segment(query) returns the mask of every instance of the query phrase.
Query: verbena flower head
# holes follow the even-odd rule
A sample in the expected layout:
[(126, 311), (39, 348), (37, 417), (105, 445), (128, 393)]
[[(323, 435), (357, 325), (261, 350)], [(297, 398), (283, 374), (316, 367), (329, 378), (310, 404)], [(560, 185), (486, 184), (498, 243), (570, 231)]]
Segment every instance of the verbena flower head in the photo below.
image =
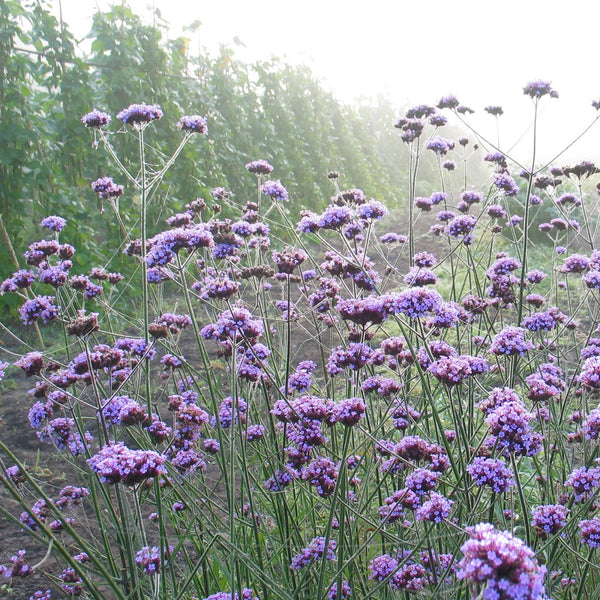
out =
[(100, 199), (116, 198), (122, 195), (124, 191), (124, 186), (115, 183), (111, 177), (101, 177), (90, 184), (94, 192), (98, 193)]
[(265, 160), (259, 159), (246, 164), (245, 168), (251, 173), (259, 175), (268, 175), (273, 171), (273, 167)]
[(579, 378), (581, 385), (590, 390), (600, 390), (600, 356), (592, 356), (584, 362)]
[(47, 323), (57, 318), (61, 307), (54, 304), (55, 298), (52, 296), (37, 296), (32, 299), (26, 301), (19, 310), (19, 314), (23, 323), (26, 325), (31, 325), (39, 319), (41, 318), (44, 323)]
[(539, 98), (548, 95), (552, 98), (558, 98), (558, 93), (552, 88), (551, 83), (540, 80), (536, 80), (528, 83), (523, 89), (523, 93), (533, 98)]
[(290, 569), (299, 570), (324, 556), (325, 556), (327, 560), (336, 560), (336, 554), (337, 544), (335, 540), (328, 540), (326, 545), (326, 537), (315, 537), (306, 548), (302, 549), (292, 560), (290, 565)]
[(506, 531), (496, 531), (492, 524), (482, 523), (468, 529), (471, 538), (462, 545), (461, 551), (464, 555), (458, 565), (457, 577), (478, 586), (486, 585), (482, 598), (489, 600), (546, 600), (544, 581), (546, 568), (537, 564), (534, 552), (521, 540)]
[(477, 486), (481, 486), (486, 485), (492, 488), (494, 493), (500, 493), (504, 492), (510, 487), (515, 485), (515, 482), (512, 471), (502, 460), (483, 457), (476, 457), (467, 467), (467, 471)]
[(527, 351), (533, 349), (533, 343), (525, 338), (526, 330), (519, 327), (507, 326), (494, 336), (490, 348), (490, 352), (497, 355), (519, 355), (524, 356)]
[(142, 126), (163, 117), (164, 113), (158, 105), (148, 105), (143, 103), (141, 104), (133, 104), (117, 113), (116, 117), (124, 123), (136, 126)]
[(109, 484), (122, 483), (126, 485), (133, 485), (166, 472), (164, 466), (165, 457), (153, 451), (131, 450), (122, 441), (104, 447), (95, 455), (87, 461), (91, 469), (97, 473), (101, 482)]
[(280, 180), (266, 181), (261, 187), (262, 193), (274, 200), (285, 201), (285, 202), (289, 201), (289, 196), (287, 191), (285, 187), (281, 184)]
[(48, 216), (43, 219), (40, 223), (41, 226), (50, 230), (54, 232), (60, 232), (65, 227), (67, 222), (64, 218), (57, 216)]
[(436, 523), (439, 523), (443, 520), (448, 518), (450, 514), (452, 506), (455, 502), (436, 492), (433, 492), (429, 495), (429, 499), (425, 500), (415, 511), (415, 517), (417, 521), (428, 521)]
[(208, 129), (207, 122), (205, 118), (198, 115), (191, 115), (189, 116), (182, 116), (178, 122), (177, 127), (183, 131), (202, 134), (208, 134)]
[(553, 505), (542, 505), (537, 507), (532, 510), (532, 524), (535, 529), (538, 536), (545, 537), (550, 534), (555, 534), (567, 525), (567, 518), (571, 511), (565, 506), (558, 504)]
[(94, 108), (90, 113), (88, 113), (81, 118), (82, 123), (89, 128), (101, 128), (108, 125), (111, 120), (111, 116), (109, 114), (100, 111)]
[(595, 517), (588, 520), (582, 520), (579, 524), (581, 542), (591, 548), (600, 548), (600, 518)]

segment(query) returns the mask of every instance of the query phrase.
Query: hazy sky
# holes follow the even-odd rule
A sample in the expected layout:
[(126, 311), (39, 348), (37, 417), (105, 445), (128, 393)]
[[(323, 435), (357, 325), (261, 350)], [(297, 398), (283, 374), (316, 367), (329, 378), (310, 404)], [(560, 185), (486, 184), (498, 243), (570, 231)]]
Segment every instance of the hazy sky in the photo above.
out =
[[(398, 108), (421, 103), (435, 104), (442, 95), (455, 94), (461, 102), (479, 111), (488, 104), (503, 105), (506, 132), (501, 141), (510, 147), (527, 129), (531, 114), (531, 101), (522, 95), (522, 88), (529, 80), (540, 79), (551, 81), (561, 98), (544, 102), (541, 126), (547, 134), (541, 138), (542, 157), (551, 158), (595, 117), (596, 112), (589, 104), (600, 97), (600, 72), (595, 64), (598, 53), (597, 33), (600, 4), (587, 0), (560, 2), (532, 0), (505, 0), (493, 3), (486, 0), (427, 0), (420, 3), (401, 0), (302, 0), (262, 0), (258, 2), (235, 0), (128, 0), (134, 12), (150, 22), (154, 6), (170, 24), (170, 36), (191, 35), (182, 28), (198, 19), (202, 24), (193, 40), (216, 52), (221, 43), (235, 47), (238, 58), (265, 59), (273, 55), (309, 65), (317, 77), (343, 101), (352, 103), (357, 97), (387, 95)], [(78, 36), (88, 32), (93, 12), (114, 3), (103, 0), (62, 0), (64, 19)], [(586, 158), (600, 162), (600, 124), (566, 157), (575, 160)], [(476, 121), (490, 136), (495, 134), (494, 119), (481, 114)], [(526, 136), (515, 151), (525, 156), (529, 140)], [(234, 44), (234, 37), (242, 41), (246, 48)]]

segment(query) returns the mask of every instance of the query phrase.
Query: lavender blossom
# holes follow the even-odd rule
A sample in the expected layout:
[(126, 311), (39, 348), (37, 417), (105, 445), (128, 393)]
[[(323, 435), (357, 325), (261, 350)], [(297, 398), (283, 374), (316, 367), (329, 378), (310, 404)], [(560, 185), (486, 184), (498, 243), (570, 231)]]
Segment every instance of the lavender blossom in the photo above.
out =
[(95, 128), (99, 129), (109, 124), (111, 120), (111, 116), (108, 114), (97, 109), (93, 109), (90, 113), (88, 113), (81, 118), (81, 122), (88, 128)]
[(532, 510), (532, 524), (535, 529), (538, 536), (544, 538), (548, 535), (557, 533), (566, 526), (567, 518), (570, 513), (570, 509), (560, 504), (554, 505), (542, 505), (537, 507)]
[(464, 556), (458, 565), (457, 577), (461, 580), (465, 580), (477, 586), (486, 585), (483, 597), (490, 600), (543, 600), (547, 598), (543, 582), (547, 568), (538, 565), (535, 559), (535, 553), (518, 538), (506, 531), (498, 531), (490, 524), (482, 523), (468, 529), (471, 538), (460, 548)]
[(286, 202), (289, 201), (289, 196), (287, 191), (283, 185), (281, 184), (280, 180), (266, 181), (261, 187), (262, 193), (274, 200), (282, 201)]
[(141, 104), (133, 104), (117, 113), (116, 118), (126, 124), (130, 124), (134, 126), (142, 126), (160, 118), (164, 116), (163, 112), (158, 105), (147, 105), (143, 103)]
[(335, 540), (328, 540), (324, 537), (315, 537), (304, 549), (293, 558), (289, 569), (299, 570), (319, 560), (324, 556), (328, 560), (336, 560), (337, 558), (335, 553), (337, 548), (337, 544)]
[(517, 355), (524, 356), (527, 351), (533, 349), (533, 343), (525, 338), (525, 334), (526, 330), (518, 327), (507, 326), (494, 336), (490, 348), (490, 352), (497, 355), (506, 355), (510, 356)]
[(192, 115), (190, 116), (182, 116), (178, 122), (177, 127), (183, 131), (202, 134), (207, 134), (208, 132), (207, 122), (206, 119), (198, 115)]
[(515, 482), (512, 470), (501, 460), (482, 457), (476, 457), (467, 467), (467, 471), (471, 476), (475, 484), (480, 487), (484, 485), (491, 487), (494, 493), (503, 493), (510, 487), (515, 485)]

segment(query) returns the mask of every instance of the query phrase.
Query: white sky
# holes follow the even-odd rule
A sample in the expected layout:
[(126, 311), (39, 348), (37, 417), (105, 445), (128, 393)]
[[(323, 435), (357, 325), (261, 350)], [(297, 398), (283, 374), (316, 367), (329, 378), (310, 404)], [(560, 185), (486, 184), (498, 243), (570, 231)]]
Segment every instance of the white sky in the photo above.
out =
[[(509, 146), (527, 129), (531, 114), (531, 101), (521, 93), (524, 85), (535, 78), (551, 81), (561, 98), (545, 101), (540, 128), (548, 133), (541, 137), (541, 158), (549, 160), (596, 116), (590, 102), (600, 97), (600, 71), (597, 66), (600, 5), (592, 0), (501, 0), (493, 3), (488, 0), (369, 0), (254, 0), (128, 0), (135, 13), (151, 22), (153, 6), (159, 9), (164, 19), (170, 23), (170, 36), (188, 35), (182, 28), (199, 19), (202, 24), (194, 41), (217, 53), (220, 43), (233, 46), (239, 59), (269, 59), (273, 54), (292, 63), (307, 63), (326, 88), (331, 89), (340, 100), (349, 103), (362, 96), (387, 95), (398, 108), (420, 103), (435, 104), (442, 95), (455, 94), (460, 101), (481, 113), (484, 106), (497, 103), (505, 108), (501, 122), (508, 130), (501, 141)], [(103, 0), (62, 0), (64, 20), (79, 37), (88, 32), (93, 12), (114, 3)], [(600, 123), (568, 154), (556, 163), (589, 159), (600, 163)], [(495, 120), (483, 113), (477, 120), (490, 136), (495, 136)], [(524, 139), (515, 152), (522, 158), (528, 155), (529, 139)], [(245, 48), (234, 45), (234, 37), (244, 42)]]

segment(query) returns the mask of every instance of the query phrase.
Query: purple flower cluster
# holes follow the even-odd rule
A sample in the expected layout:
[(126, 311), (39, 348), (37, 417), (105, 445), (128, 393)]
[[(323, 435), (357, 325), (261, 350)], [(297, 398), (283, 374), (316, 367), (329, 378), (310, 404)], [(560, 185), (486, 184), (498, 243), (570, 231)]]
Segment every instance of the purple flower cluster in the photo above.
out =
[(143, 103), (141, 104), (133, 104), (117, 113), (116, 118), (126, 124), (130, 124), (136, 126), (147, 124), (164, 116), (163, 112), (159, 106), (155, 105), (148, 105)]
[(510, 356), (517, 355), (524, 356), (526, 352), (530, 350), (534, 347), (532, 342), (525, 339), (526, 330), (522, 328), (511, 326), (507, 326), (495, 335), (490, 346), (490, 352), (497, 355), (506, 355)]
[(34, 323), (39, 319), (46, 323), (58, 318), (61, 307), (54, 304), (55, 299), (54, 296), (36, 296), (23, 304), (19, 310), (19, 314), (22, 321), (25, 325), (30, 325)]
[(548, 535), (557, 533), (566, 526), (567, 518), (570, 513), (570, 509), (560, 504), (553, 505), (540, 505), (532, 510), (532, 524), (536, 531), (537, 535), (544, 538)]
[(123, 194), (125, 188), (121, 185), (115, 184), (114, 180), (110, 177), (102, 177), (91, 183), (92, 190), (97, 193), (100, 199), (104, 199), (117, 198)]
[(325, 537), (315, 537), (308, 546), (302, 549), (292, 560), (290, 565), (290, 569), (299, 570), (324, 557), (328, 560), (332, 561), (337, 559), (336, 553), (337, 545), (336, 541), (331, 539), (327, 541)]
[(111, 120), (110, 115), (97, 109), (93, 109), (90, 113), (88, 113), (81, 118), (81, 122), (88, 128), (95, 128), (99, 129), (109, 124)]
[(61, 231), (66, 226), (67, 220), (59, 216), (49, 216), (44, 218), (43, 218), (40, 224), (43, 227), (57, 233)]
[(168, 548), (164, 548), (161, 559), (161, 553), (159, 548), (155, 546), (153, 547), (145, 546), (136, 553), (135, 561), (142, 567), (144, 572), (149, 575), (153, 575), (159, 573), (161, 569), (161, 562), (166, 566), (168, 562), (168, 558), (172, 555), (174, 549), (170, 545)]
[(534, 552), (523, 541), (506, 531), (498, 531), (490, 524), (482, 523), (468, 529), (471, 538), (460, 548), (464, 556), (458, 565), (457, 577), (476, 586), (487, 585), (482, 597), (491, 600), (542, 600), (546, 599), (544, 583), (546, 568), (536, 562)]
[(178, 122), (177, 127), (183, 131), (192, 132), (190, 133), (208, 134), (208, 128), (206, 119), (198, 115), (191, 115), (189, 116), (182, 116)]
[(489, 413), (485, 418), (491, 433), (488, 443), (492, 446), (496, 444), (499, 450), (505, 454), (513, 454), (521, 456), (533, 456), (541, 450), (542, 436), (531, 428), (530, 421), (534, 419), (534, 415), (528, 411), (521, 401), (515, 402), (509, 401), (501, 404)]
[(259, 159), (246, 164), (245, 167), (248, 171), (248, 172), (259, 175), (268, 175), (273, 171), (273, 167), (265, 160)]
[(581, 542), (591, 548), (600, 548), (600, 518), (596, 517), (587, 520), (583, 520), (578, 524), (580, 532)]
[(287, 191), (285, 187), (281, 184), (280, 180), (266, 181), (261, 187), (262, 193), (274, 200), (287, 202), (289, 200), (289, 196)]
[(415, 510), (415, 517), (417, 521), (426, 521), (438, 523), (449, 517), (454, 501), (450, 500), (441, 494), (433, 491), (425, 501)]
[(515, 482), (512, 470), (501, 460), (483, 457), (476, 457), (467, 467), (467, 471), (471, 476), (475, 484), (480, 487), (484, 485), (491, 487), (494, 493), (503, 493), (510, 487), (515, 485)]
[(577, 503), (585, 502), (592, 497), (600, 486), (600, 467), (590, 467), (589, 469), (585, 467), (580, 467), (573, 470), (569, 475), (564, 484), (565, 487), (573, 488), (574, 500)]
[(133, 485), (157, 476), (166, 472), (164, 467), (165, 457), (153, 451), (131, 450), (122, 442), (117, 442), (104, 447), (95, 455), (87, 461), (91, 469), (98, 474), (101, 482), (109, 484), (123, 483), (125, 485)]
[(24, 578), (33, 573), (32, 567), (24, 561), (25, 550), (21, 550), (11, 557), (10, 566), (0, 565), (0, 576), (9, 579), (16, 577)]
[(536, 80), (528, 83), (523, 89), (523, 93), (529, 96), (533, 99), (540, 98), (548, 94), (551, 98), (558, 98), (558, 93), (552, 88), (551, 83), (540, 80)]

